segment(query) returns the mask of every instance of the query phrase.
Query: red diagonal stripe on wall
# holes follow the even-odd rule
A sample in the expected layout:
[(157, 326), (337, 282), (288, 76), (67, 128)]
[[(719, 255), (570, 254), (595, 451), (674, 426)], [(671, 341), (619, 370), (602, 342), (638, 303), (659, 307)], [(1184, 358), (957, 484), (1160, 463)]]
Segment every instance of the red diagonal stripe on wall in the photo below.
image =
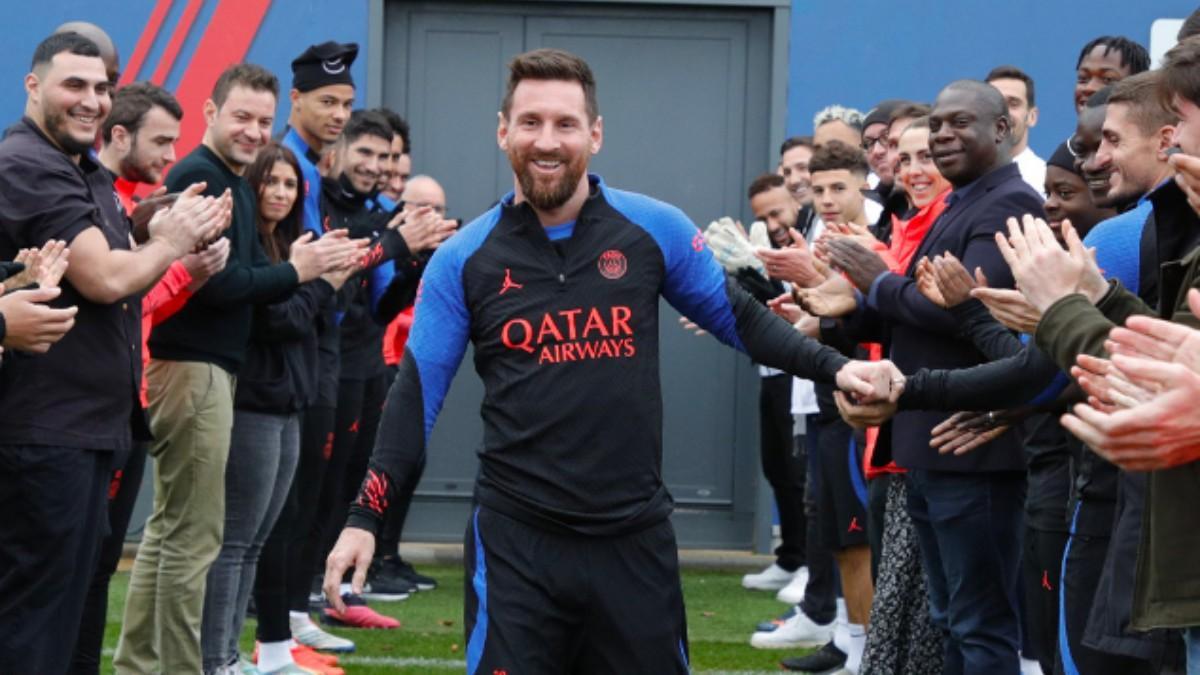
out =
[(149, 51), (161, 28), (163, 22), (174, 0), (159, 0), (155, 6), (136, 44), (133, 52), (119, 80), (119, 84), (123, 86), (137, 79), (138, 73)]
[(176, 145), (177, 154), (182, 157), (195, 148), (201, 140), (206, 127), (202, 112), (204, 104), (221, 72), (230, 65), (240, 62), (247, 52), (271, 4), (271, 0), (220, 0), (200, 40), (175, 93), (184, 111), (180, 138)]
[(201, 8), (204, 0), (190, 0), (185, 8), (160, 59), (157, 67), (150, 80), (154, 83), (161, 86), (166, 79)]

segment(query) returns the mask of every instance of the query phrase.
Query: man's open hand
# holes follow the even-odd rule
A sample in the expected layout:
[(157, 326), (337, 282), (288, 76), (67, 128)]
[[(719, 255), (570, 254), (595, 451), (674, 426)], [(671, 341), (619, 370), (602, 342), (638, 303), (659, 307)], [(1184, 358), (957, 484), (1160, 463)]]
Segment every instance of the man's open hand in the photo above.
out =
[(4, 317), (6, 328), (3, 344), (6, 348), (35, 353), (44, 353), (73, 327), (78, 307), (56, 309), (44, 304), (61, 295), (61, 288), (55, 287), (16, 291), (0, 297), (0, 313)]
[(340, 588), (345, 572), (350, 569), (354, 569), (351, 585), (353, 594), (361, 594), (375, 549), (375, 536), (369, 531), (352, 527), (345, 527), (342, 531), (326, 561), (326, 568), (322, 588), (327, 600), (336, 612), (341, 613), (345, 612), (346, 608), (340, 592)]

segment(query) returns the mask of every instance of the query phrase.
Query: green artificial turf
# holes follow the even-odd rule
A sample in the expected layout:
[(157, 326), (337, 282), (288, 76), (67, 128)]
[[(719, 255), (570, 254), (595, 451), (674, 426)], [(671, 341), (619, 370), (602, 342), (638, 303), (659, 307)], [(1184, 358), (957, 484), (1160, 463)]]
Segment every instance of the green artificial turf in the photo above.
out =
[[(463, 576), (461, 567), (422, 567), (420, 571), (437, 579), (440, 587), (435, 591), (419, 593), (405, 601), (392, 603), (374, 602), (372, 608), (402, 621), (400, 630), (329, 630), (357, 642), (357, 652), (341, 658), (348, 675), (369, 675), (400, 672), (441, 674), (463, 672), (465, 665), (462, 613)], [(683, 577), (693, 673), (779, 673), (778, 660), (798, 652), (755, 650), (747, 643), (756, 622), (778, 615), (787, 608), (769, 593), (745, 591), (740, 585), (741, 572), (684, 570)], [(105, 643), (104, 673), (111, 673), (111, 656), (116, 644), (129, 575), (119, 572), (114, 578), (110, 590), (108, 622)], [(248, 619), (241, 640), (243, 653), (252, 653), (255, 621)]]

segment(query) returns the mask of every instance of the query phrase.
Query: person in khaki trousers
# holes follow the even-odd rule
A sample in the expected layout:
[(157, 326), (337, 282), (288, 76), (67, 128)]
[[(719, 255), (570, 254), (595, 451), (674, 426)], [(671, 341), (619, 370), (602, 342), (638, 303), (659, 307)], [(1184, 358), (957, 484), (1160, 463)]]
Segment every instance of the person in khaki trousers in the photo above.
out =
[(268, 140), (278, 93), (278, 80), (267, 70), (249, 63), (229, 67), (219, 78), (203, 109), (207, 128), (202, 144), (177, 164), (166, 182), (170, 192), (195, 182), (205, 182), (207, 194), (232, 194), (233, 212), (228, 235), (231, 250), (225, 270), (211, 278), (178, 313), (156, 327), (149, 340), (152, 359), (147, 371), (150, 420), (153, 435), (155, 501), (134, 566), (114, 666), (118, 673), (201, 673), (200, 632), (207, 572), (221, 547), (224, 521), (225, 489), (224, 475), (230, 444), (236, 374), (245, 357), (254, 305), (272, 301), (325, 272), (342, 266), (360, 248), (340, 232), (293, 244), (289, 261), (271, 265), (256, 237), (256, 198), (242, 174)]

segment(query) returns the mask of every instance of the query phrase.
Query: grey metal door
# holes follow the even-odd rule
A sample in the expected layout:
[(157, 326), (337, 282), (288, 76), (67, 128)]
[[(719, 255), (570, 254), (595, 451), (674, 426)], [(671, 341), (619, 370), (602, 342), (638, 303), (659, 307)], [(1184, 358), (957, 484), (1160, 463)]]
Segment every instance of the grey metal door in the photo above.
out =
[[(769, 136), (771, 11), (637, 5), (420, 3), (393, 2), (386, 5), (383, 102), (405, 115), (413, 127), (413, 172), (429, 174), (445, 184), (451, 213), (469, 220), (512, 188), (511, 171), (494, 138), (507, 61), (523, 50), (546, 46), (565, 48), (588, 59), (596, 74), (605, 134), (604, 147), (591, 166), (611, 185), (648, 194), (678, 205), (700, 226), (720, 216), (744, 213), (744, 186), (770, 162)], [(661, 312), (665, 479), (679, 506), (674, 520), (682, 545), (745, 548), (751, 544), (759, 467), (757, 457), (757, 377), (748, 359), (706, 337), (696, 337), (677, 326), (677, 314), (664, 301)], [(477, 467), (475, 452), (482, 434), (478, 408), (483, 390), (467, 354), (431, 440), (425, 472), (404, 538), (457, 540), (464, 524)]]

